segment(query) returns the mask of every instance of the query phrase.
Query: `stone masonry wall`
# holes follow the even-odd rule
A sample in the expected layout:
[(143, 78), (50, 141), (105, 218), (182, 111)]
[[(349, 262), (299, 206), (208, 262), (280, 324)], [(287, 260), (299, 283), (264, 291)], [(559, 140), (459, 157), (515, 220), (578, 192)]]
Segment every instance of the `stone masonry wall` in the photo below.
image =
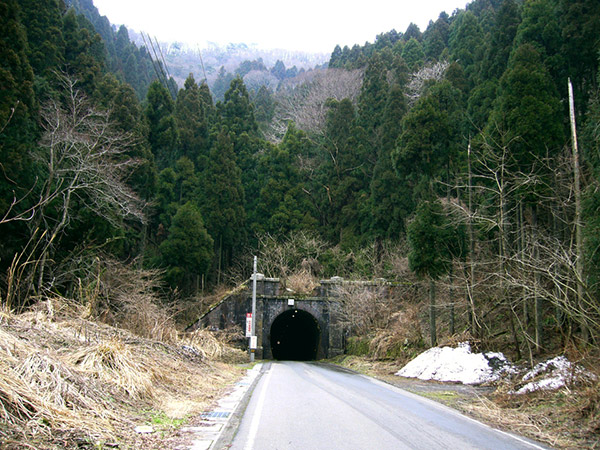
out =
[[(304, 297), (284, 296), (280, 295), (280, 285), (278, 279), (273, 279), (258, 277), (257, 283), (256, 322), (256, 330), (258, 347), (256, 352), (257, 358), (268, 359), (272, 358), (270, 339), (270, 331), (273, 321), (281, 314), (291, 308), (302, 310), (311, 314), (317, 321), (320, 331), (320, 341), (317, 354), (318, 359), (327, 358), (344, 353), (344, 339), (342, 327), (339, 323), (337, 311), (339, 304), (335, 299), (324, 296), (312, 297)], [(226, 297), (207, 312), (199, 321), (188, 327), (187, 332), (203, 327), (211, 329), (224, 329), (235, 325), (245, 330), (246, 313), (251, 311), (252, 297), (252, 284), (250, 280), (244, 287)], [(331, 286), (327, 286), (320, 293), (332, 294)], [(294, 305), (289, 307), (288, 303), (293, 297)]]

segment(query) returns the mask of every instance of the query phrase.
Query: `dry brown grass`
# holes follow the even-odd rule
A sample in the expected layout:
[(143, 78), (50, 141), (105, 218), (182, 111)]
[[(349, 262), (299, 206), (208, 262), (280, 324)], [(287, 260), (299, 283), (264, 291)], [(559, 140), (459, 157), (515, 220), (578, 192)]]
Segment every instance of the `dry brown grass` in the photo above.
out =
[(450, 336), (443, 336), (440, 340), (438, 344), (441, 347), (445, 347), (444, 346), (456, 348), (462, 343), (467, 342), (470, 344), (472, 350), (476, 351), (480, 350), (481, 344), (481, 340), (476, 338), (467, 330)]
[(316, 288), (320, 286), (318, 278), (312, 275), (309, 270), (305, 269), (301, 269), (291, 274), (290, 274), (286, 281), (286, 287), (290, 289), (295, 293), (306, 295), (310, 295), (314, 292)]
[(78, 370), (91, 377), (97, 378), (107, 383), (113, 383), (121, 389), (129, 396), (133, 398), (151, 398), (153, 394), (153, 383), (152, 368), (145, 359), (134, 357), (130, 348), (118, 339), (113, 338), (93, 345), (80, 348), (74, 352), (69, 352), (65, 359), (75, 366)]
[(414, 357), (423, 345), (423, 339), (418, 319), (419, 311), (418, 306), (407, 304), (399, 311), (391, 315), (389, 322), (387, 327), (376, 330), (370, 342), (370, 355), (376, 359), (387, 359), (392, 358), (401, 363), (406, 362)]
[(133, 427), (147, 423), (149, 411), (159, 412), (170, 417), (183, 417), (204, 411), (223, 389), (241, 374), (242, 370), (221, 362), (236, 352), (216, 340), (214, 336), (185, 342), (176, 337), (161, 341), (138, 336), (128, 331), (85, 319), (85, 309), (56, 297), (39, 304), (26, 314), (16, 315), (4, 311), (0, 319), (0, 449), (16, 449), (27, 448), (46, 449), (91, 447), (97, 443), (118, 443), (130, 448), (161, 448), (160, 442), (134, 435)]
[(8, 442), (11, 435), (19, 438), (14, 442), (25, 442), (32, 437), (51, 441), (58, 435), (63, 435), (70, 430), (86, 430), (84, 434), (86, 439), (92, 440), (102, 435), (108, 439), (115, 436), (109, 421), (116, 418), (103, 398), (100, 386), (88, 379), (54, 353), (42, 350), (35, 343), (35, 338), (24, 341), (10, 331), (23, 325), (13, 318), (7, 328), (0, 330), (0, 339), (3, 344), (0, 350), (0, 416), (8, 429), (0, 431)]
[(383, 379), (387, 379), (396, 372), (404, 365), (401, 362), (393, 360), (373, 360), (372, 358), (361, 356), (346, 355), (334, 361), (339, 365), (363, 374)]
[(465, 406), (466, 411), (477, 418), (494, 425), (532, 438), (550, 445), (554, 448), (574, 449), (579, 448), (592, 448), (592, 442), (598, 442), (597, 430), (593, 433), (588, 432), (587, 427), (573, 411), (573, 406), (581, 402), (581, 392), (574, 392), (555, 391), (551, 392), (540, 392), (518, 396), (503, 394), (490, 398), (480, 397), (478, 402)]
[(217, 332), (212, 332), (206, 329), (199, 329), (190, 333), (186, 333), (182, 338), (186, 343), (199, 351), (204, 358), (221, 362), (238, 364), (247, 362), (248, 358), (247, 352), (237, 348), (232, 345), (236, 341), (243, 337), (241, 330), (228, 329)]
[(482, 420), (502, 428), (510, 430), (548, 444), (555, 448), (573, 449), (586, 448), (597, 448), (600, 443), (600, 378), (596, 365), (590, 364), (596, 367), (596, 374), (592, 376), (582, 372), (574, 372), (566, 387), (554, 390), (541, 390), (519, 395), (513, 393), (518, 386), (518, 380), (508, 380), (501, 384), (493, 394), (486, 397), (481, 397), (478, 402), (472, 403), (466, 407), (467, 412)]
[(576, 444), (574, 440), (567, 435), (562, 435), (555, 429), (551, 429), (547, 411), (537, 408), (524, 408), (516, 403), (510, 408), (506, 408), (501, 406), (496, 402), (482, 396), (475, 402), (464, 406), (464, 409), (471, 415), (481, 420), (496, 426), (546, 443), (556, 448), (580, 448)]
[(89, 317), (96, 317), (130, 331), (139, 336), (166, 342), (177, 342), (177, 333), (174, 318), (178, 311), (174, 303), (167, 303), (160, 297), (161, 287), (161, 272), (154, 270), (142, 270), (132, 265), (125, 265), (116, 261), (108, 260), (103, 263), (106, 267), (94, 285), (100, 288), (83, 289), (82, 302), (87, 305), (90, 312)]

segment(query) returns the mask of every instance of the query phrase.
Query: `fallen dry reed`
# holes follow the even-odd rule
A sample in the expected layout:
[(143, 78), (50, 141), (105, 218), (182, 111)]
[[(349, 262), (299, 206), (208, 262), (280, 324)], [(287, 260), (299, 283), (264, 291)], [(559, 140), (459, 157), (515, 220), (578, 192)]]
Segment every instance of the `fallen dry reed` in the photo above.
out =
[[(83, 318), (85, 309), (56, 298), (38, 305), (27, 313), (18, 315), (4, 311), (0, 317), (0, 449), (70, 449), (121, 444), (134, 448), (139, 445), (139, 438), (133, 431), (136, 425), (145, 424), (151, 411), (175, 417), (197, 414), (205, 410), (243, 371), (221, 361), (241, 351), (231, 349), (206, 332), (199, 333), (192, 339), (182, 340), (174, 329), (164, 334), (164, 341), (137, 335), (131, 332)], [(160, 448), (160, 442), (144, 442), (144, 448)]]

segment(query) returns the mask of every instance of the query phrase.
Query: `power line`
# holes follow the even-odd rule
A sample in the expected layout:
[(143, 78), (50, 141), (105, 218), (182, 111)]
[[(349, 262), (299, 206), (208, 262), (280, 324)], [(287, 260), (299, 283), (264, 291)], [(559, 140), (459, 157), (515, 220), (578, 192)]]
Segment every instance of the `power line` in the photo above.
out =
[(203, 71), (204, 78), (203, 80), (206, 84), (207, 80), (207, 78), (204, 65), (200, 47), (198, 45), (197, 47), (200, 59), (202, 71)]
[[(158, 80), (162, 84), (166, 87), (167, 87), (161, 75), (165, 74), (160, 71), (159, 70), (160, 64), (158, 64), (155, 60), (152, 55), (153, 48), (149, 45), (143, 32), (141, 32), (142, 37), (144, 41), (144, 43), (148, 49), (149, 55)], [(150, 39), (148, 35), (148, 40)]]
[[(166, 71), (167, 76), (168, 76), (167, 80), (171, 80), (171, 76), (168, 69), (168, 64), (167, 66), (166, 61), (163, 54), (162, 49), (159, 44), (157, 40), (156, 35), (154, 38), (163, 63), (163, 66)], [(167, 87), (171, 93), (174, 99), (175, 97), (176, 99), (177, 92), (172, 92), (171, 89), (171, 83), (166, 82), (168, 83)]]
[[(156, 50), (152, 41), (151, 37), (148, 34), (148, 40), (150, 44), (152, 51), (157, 62), (157, 64), (161, 70), (162, 75), (165, 82), (165, 84), (167, 83), (168, 79), (165, 72), (164, 68), (158, 56), (158, 54)], [(167, 87), (166, 85), (164, 86)]]
[[(169, 82), (170, 74), (168, 77), (166, 72), (165, 74), (165, 68), (168, 73), (168, 68), (166, 68), (166, 63), (161, 62), (161, 60), (158, 55), (158, 53), (152, 41), (152, 39), (148, 33), (147, 38), (150, 45), (150, 49), (152, 50), (151, 57), (152, 60), (152, 52), (156, 61), (156, 65), (160, 68), (160, 72), (155, 68), (159, 80), (169, 92), (173, 98), (177, 97), (176, 96), (176, 92), (172, 92), (171, 86)], [(144, 39), (145, 44), (147, 40), (142, 32), (142, 36)], [(160, 48), (157, 41), (157, 46)], [(161, 53), (162, 56), (162, 50)]]
[(156, 45), (160, 53), (160, 54), (163, 64), (164, 67), (168, 76), (168, 78), (171, 78), (171, 76), (168, 70), (168, 67), (164, 58), (164, 56), (161, 48), (157, 40), (156, 36), (154, 37)]

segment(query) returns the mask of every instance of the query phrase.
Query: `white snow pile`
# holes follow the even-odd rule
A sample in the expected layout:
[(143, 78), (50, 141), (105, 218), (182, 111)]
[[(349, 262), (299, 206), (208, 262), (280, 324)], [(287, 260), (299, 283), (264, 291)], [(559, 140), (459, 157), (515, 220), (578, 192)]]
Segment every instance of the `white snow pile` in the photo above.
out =
[(552, 390), (560, 388), (564, 386), (575, 377), (595, 377), (592, 373), (588, 372), (581, 366), (574, 365), (563, 356), (559, 356), (538, 364), (524, 375), (522, 379), (523, 382), (530, 381), (513, 393), (519, 394), (523, 394), (539, 390)]
[(595, 375), (578, 365), (573, 364), (565, 356), (559, 356), (536, 365), (533, 369), (526, 372), (522, 377), (518, 374), (523, 372), (519, 370), (508, 361), (502, 353), (472, 353), (469, 342), (459, 344), (458, 348), (446, 347), (434, 347), (421, 354), (404, 366), (396, 375), (409, 378), (417, 378), (423, 380), (433, 380), (445, 382), (458, 382), (472, 385), (493, 382), (505, 377), (520, 378), (520, 388), (510, 393), (517, 394), (523, 394), (539, 390), (552, 390), (561, 388), (565, 386), (576, 378), (582, 378), (595, 379)]
[(465, 384), (480, 384), (495, 381), (508, 374), (514, 373), (515, 369), (502, 353), (472, 353), (469, 342), (459, 344), (458, 348), (446, 347), (435, 347), (428, 350), (418, 356), (395, 374), (399, 376), (424, 380), (431, 380), (451, 382), (459, 382)]

